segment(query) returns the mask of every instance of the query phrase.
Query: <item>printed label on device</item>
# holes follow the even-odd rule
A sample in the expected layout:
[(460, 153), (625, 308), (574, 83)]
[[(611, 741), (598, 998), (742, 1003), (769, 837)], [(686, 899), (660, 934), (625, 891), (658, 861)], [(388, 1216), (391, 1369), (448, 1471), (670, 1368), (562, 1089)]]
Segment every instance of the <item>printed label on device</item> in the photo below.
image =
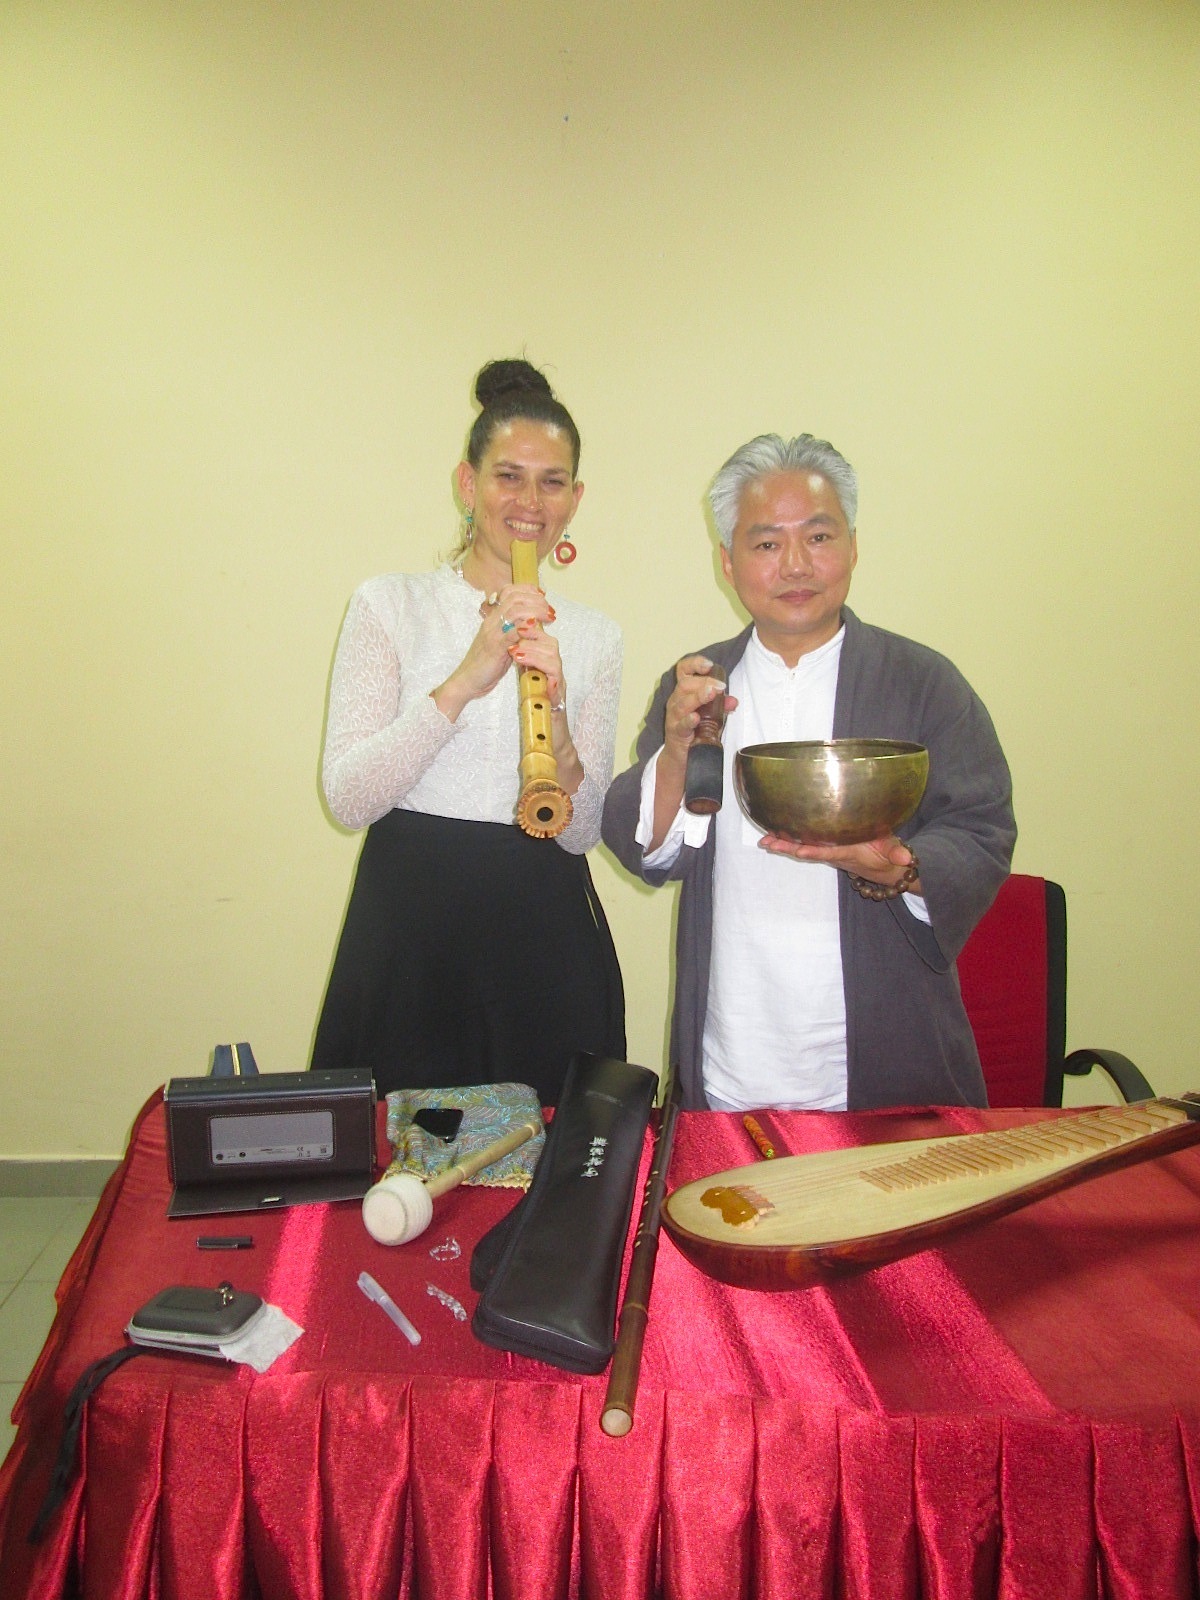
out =
[(214, 1164), (225, 1166), (293, 1161), (319, 1161), (332, 1159), (334, 1152), (333, 1114), (329, 1109), (304, 1112), (274, 1112), (254, 1115), (214, 1116), (209, 1125), (211, 1158)]

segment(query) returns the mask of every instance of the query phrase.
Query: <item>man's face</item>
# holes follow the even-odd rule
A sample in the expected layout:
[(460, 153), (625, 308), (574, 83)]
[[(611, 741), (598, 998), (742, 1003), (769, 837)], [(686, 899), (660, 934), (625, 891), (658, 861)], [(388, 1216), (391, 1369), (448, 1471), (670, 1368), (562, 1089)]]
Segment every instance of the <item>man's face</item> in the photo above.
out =
[(836, 635), (857, 557), (856, 538), (849, 528), (836, 493), (827, 479), (817, 473), (788, 471), (772, 474), (748, 485), (742, 495), (730, 550), (721, 549), (723, 572), (754, 621), (762, 642), (791, 665)]

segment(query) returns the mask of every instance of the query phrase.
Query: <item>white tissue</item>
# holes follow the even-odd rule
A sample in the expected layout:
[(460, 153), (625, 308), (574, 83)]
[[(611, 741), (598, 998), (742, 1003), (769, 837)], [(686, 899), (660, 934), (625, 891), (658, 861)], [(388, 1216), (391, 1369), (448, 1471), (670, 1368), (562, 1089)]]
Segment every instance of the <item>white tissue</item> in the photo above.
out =
[(260, 1314), (250, 1319), (245, 1328), (231, 1339), (218, 1345), (219, 1353), (227, 1360), (251, 1366), (256, 1372), (263, 1373), (300, 1337), (304, 1330), (276, 1306), (264, 1303)]

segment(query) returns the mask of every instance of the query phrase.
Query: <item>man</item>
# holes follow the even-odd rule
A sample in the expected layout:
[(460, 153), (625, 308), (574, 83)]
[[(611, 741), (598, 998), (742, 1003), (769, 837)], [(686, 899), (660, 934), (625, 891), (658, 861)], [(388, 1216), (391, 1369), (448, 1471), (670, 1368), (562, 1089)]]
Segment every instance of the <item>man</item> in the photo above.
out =
[[(636, 765), (613, 781), (605, 803), (603, 838), (625, 866), (651, 884), (682, 878), (671, 1045), (686, 1107), (859, 1109), (891, 1104), (987, 1104), (978, 1055), (960, 997), (954, 959), (1007, 875), (1016, 834), (1008, 769), (986, 710), (956, 668), (933, 650), (860, 621), (845, 605), (856, 560), (856, 474), (834, 447), (807, 434), (791, 441), (763, 434), (735, 453), (716, 476), (709, 494), (724, 574), (753, 621), (740, 635), (684, 658), (663, 677), (638, 741)], [(682, 809), (685, 766), (701, 709), (718, 689), (709, 664), (725, 668), (729, 686), (724, 742), (728, 798), (733, 753), (743, 745), (780, 740), (876, 736), (920, 742), (930, 750), (929, 780), (921, 804), (901, 834), (846, 847), (803, 846), (759, 831), (729, 798), (716, 817), (697, 817)]]

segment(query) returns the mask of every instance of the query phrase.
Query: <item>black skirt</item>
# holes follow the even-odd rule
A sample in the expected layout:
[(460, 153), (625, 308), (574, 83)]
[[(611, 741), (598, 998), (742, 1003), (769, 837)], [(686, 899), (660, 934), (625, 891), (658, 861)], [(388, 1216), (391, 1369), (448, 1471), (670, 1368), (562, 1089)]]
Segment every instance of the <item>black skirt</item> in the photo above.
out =
[(451, 819), (395, 809), (368, 828), (314, 1044), (313, 1069), (368, 1068), (380, 1093), (403, 1087), (446, 1087), (512, 1081), (530, 1084), (545, 1104), (556, 1104), (568, 1063), (578, 1049), (623, 1059), (625, 1051), (623, 987), (614, 945), (584, 856), (570, 854), (551, 841), (533, 839), (514, 826)]

